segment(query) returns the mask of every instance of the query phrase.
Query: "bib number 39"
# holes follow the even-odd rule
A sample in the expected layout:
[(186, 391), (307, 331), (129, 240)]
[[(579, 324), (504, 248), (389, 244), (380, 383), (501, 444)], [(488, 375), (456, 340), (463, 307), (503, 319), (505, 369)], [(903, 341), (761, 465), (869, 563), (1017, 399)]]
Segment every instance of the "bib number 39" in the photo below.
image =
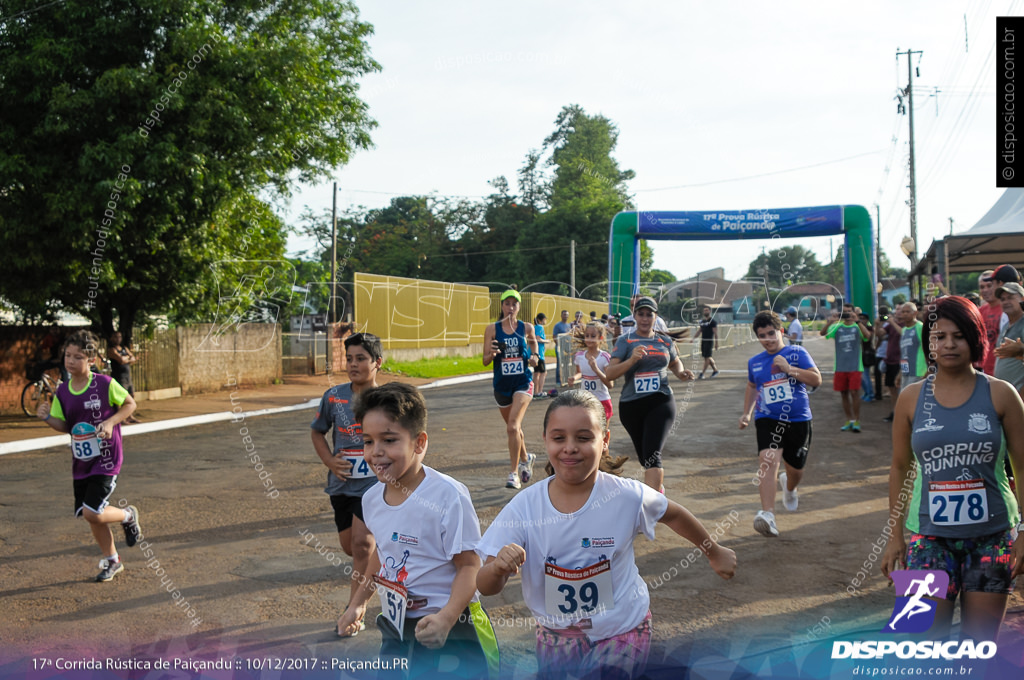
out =
[(610, 561), (604, 560), (587, 568), (575, 570), (562, 568), (551, 564), (545, 564), (545, 609), (548, 614), (557, 617), (568, 617), (577, 618), (591, 616), (599, 611), (614, 609)]
[(957, 481), (935, 481), (929, 483), (929, 506), (932, 523), (941, 526), (953, 526), (982, 523), (988, 519), (989, 514), (984, 479)]

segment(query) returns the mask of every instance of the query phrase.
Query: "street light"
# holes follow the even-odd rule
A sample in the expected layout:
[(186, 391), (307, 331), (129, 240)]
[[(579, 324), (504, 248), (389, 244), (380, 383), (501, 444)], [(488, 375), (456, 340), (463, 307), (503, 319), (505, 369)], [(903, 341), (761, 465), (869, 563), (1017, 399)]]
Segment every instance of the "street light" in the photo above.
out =
[(915, 252), (915, 242), (913, 238), (907, 236), (901, 241), (900, 248), (904, 255), (912, 259)]

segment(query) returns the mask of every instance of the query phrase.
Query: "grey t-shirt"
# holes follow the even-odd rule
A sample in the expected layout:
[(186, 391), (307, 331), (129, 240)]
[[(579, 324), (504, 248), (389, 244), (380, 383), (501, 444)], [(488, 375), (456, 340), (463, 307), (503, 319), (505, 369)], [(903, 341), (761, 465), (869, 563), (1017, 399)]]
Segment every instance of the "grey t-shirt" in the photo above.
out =
[(333, 387), (325, 392), (321, 400), (316, 417), (311, 424), (312, 429), (323, 434), (332, 431), (333, 451), (334, 456), (346, 456), (353, 464), (350, 478), (346, 481), (340, 480), (332, 471), (328, 470), (325, 492), (330, 495), (340, 495), (361, 497), (366, 490), (378, 482), (377, 478), (363, 458), (363, 441), (361, 424), (356, 422), (351, 403), (353, 396), (350, 382)]
[(862, 354), (861, 349), (862, 336), (859, 326), (852, 324), (837, 323), (833, 325), (826, 337), (835, 339), (835, 372), (863, 372)]
[[(1019, 391), (1024, 385), (1024, 362), (1018, 357), (1002, 358), (997, 357), (994, 372), (995, 377), (1010, 383)], [(996, 345), (997, 348), (1003, 343), (1004, 339), (1016, 340), (1024, 337), (1024, 316), (1012, 324), (1006, 326), (999, 333)]]
[(620, 402), (628, 402), (646, 397), (658, 392), (671, 396), (673, 393), (667, 383), (668, 372), (667, 367), (678, 355), (673, 341), (668, 337), (657, 333), (650, 339), (632, 333), (619, 337), (611, 356), (624, 362), (628, 360), (637, 345), (641, 344), (647, 347), (648, 354), (628, 370), (623, 377), (624, 382), (620, 397)]

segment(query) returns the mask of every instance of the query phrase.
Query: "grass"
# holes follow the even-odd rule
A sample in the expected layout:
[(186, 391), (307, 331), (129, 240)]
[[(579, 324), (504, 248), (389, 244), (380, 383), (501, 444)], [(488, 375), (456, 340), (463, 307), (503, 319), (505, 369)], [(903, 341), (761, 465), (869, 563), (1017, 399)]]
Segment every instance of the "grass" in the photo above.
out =
[[(491, 367), (484, 367), (482, 363), (482, 353), (471, 357), (441, 357), (408, 361), (395, 361), (386, 357), (382, 370), (388, 373), (397, 374), (416, 378), (433, 379), (491, 371)], [(546, 347), (546, 357), (554, 358), (554, 352), (552, 347)]]

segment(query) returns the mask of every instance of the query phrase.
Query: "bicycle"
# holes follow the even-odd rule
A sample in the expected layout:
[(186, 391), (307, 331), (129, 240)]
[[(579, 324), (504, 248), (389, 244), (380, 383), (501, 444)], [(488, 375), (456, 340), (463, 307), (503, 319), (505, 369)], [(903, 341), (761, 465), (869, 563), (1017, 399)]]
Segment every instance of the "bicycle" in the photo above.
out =
[[(21, 406), (26, 416), (35, 417), (40, 403), (52, 401), (55, 396), (57, 388), (61, 381), (53, 378), (48, 371), (43, 371), (38, 379), (25, 385), (21, 394)], [(35, 367), (35, 364), (28, 364), (26, 368), (27, 373), (31, 373)]]

